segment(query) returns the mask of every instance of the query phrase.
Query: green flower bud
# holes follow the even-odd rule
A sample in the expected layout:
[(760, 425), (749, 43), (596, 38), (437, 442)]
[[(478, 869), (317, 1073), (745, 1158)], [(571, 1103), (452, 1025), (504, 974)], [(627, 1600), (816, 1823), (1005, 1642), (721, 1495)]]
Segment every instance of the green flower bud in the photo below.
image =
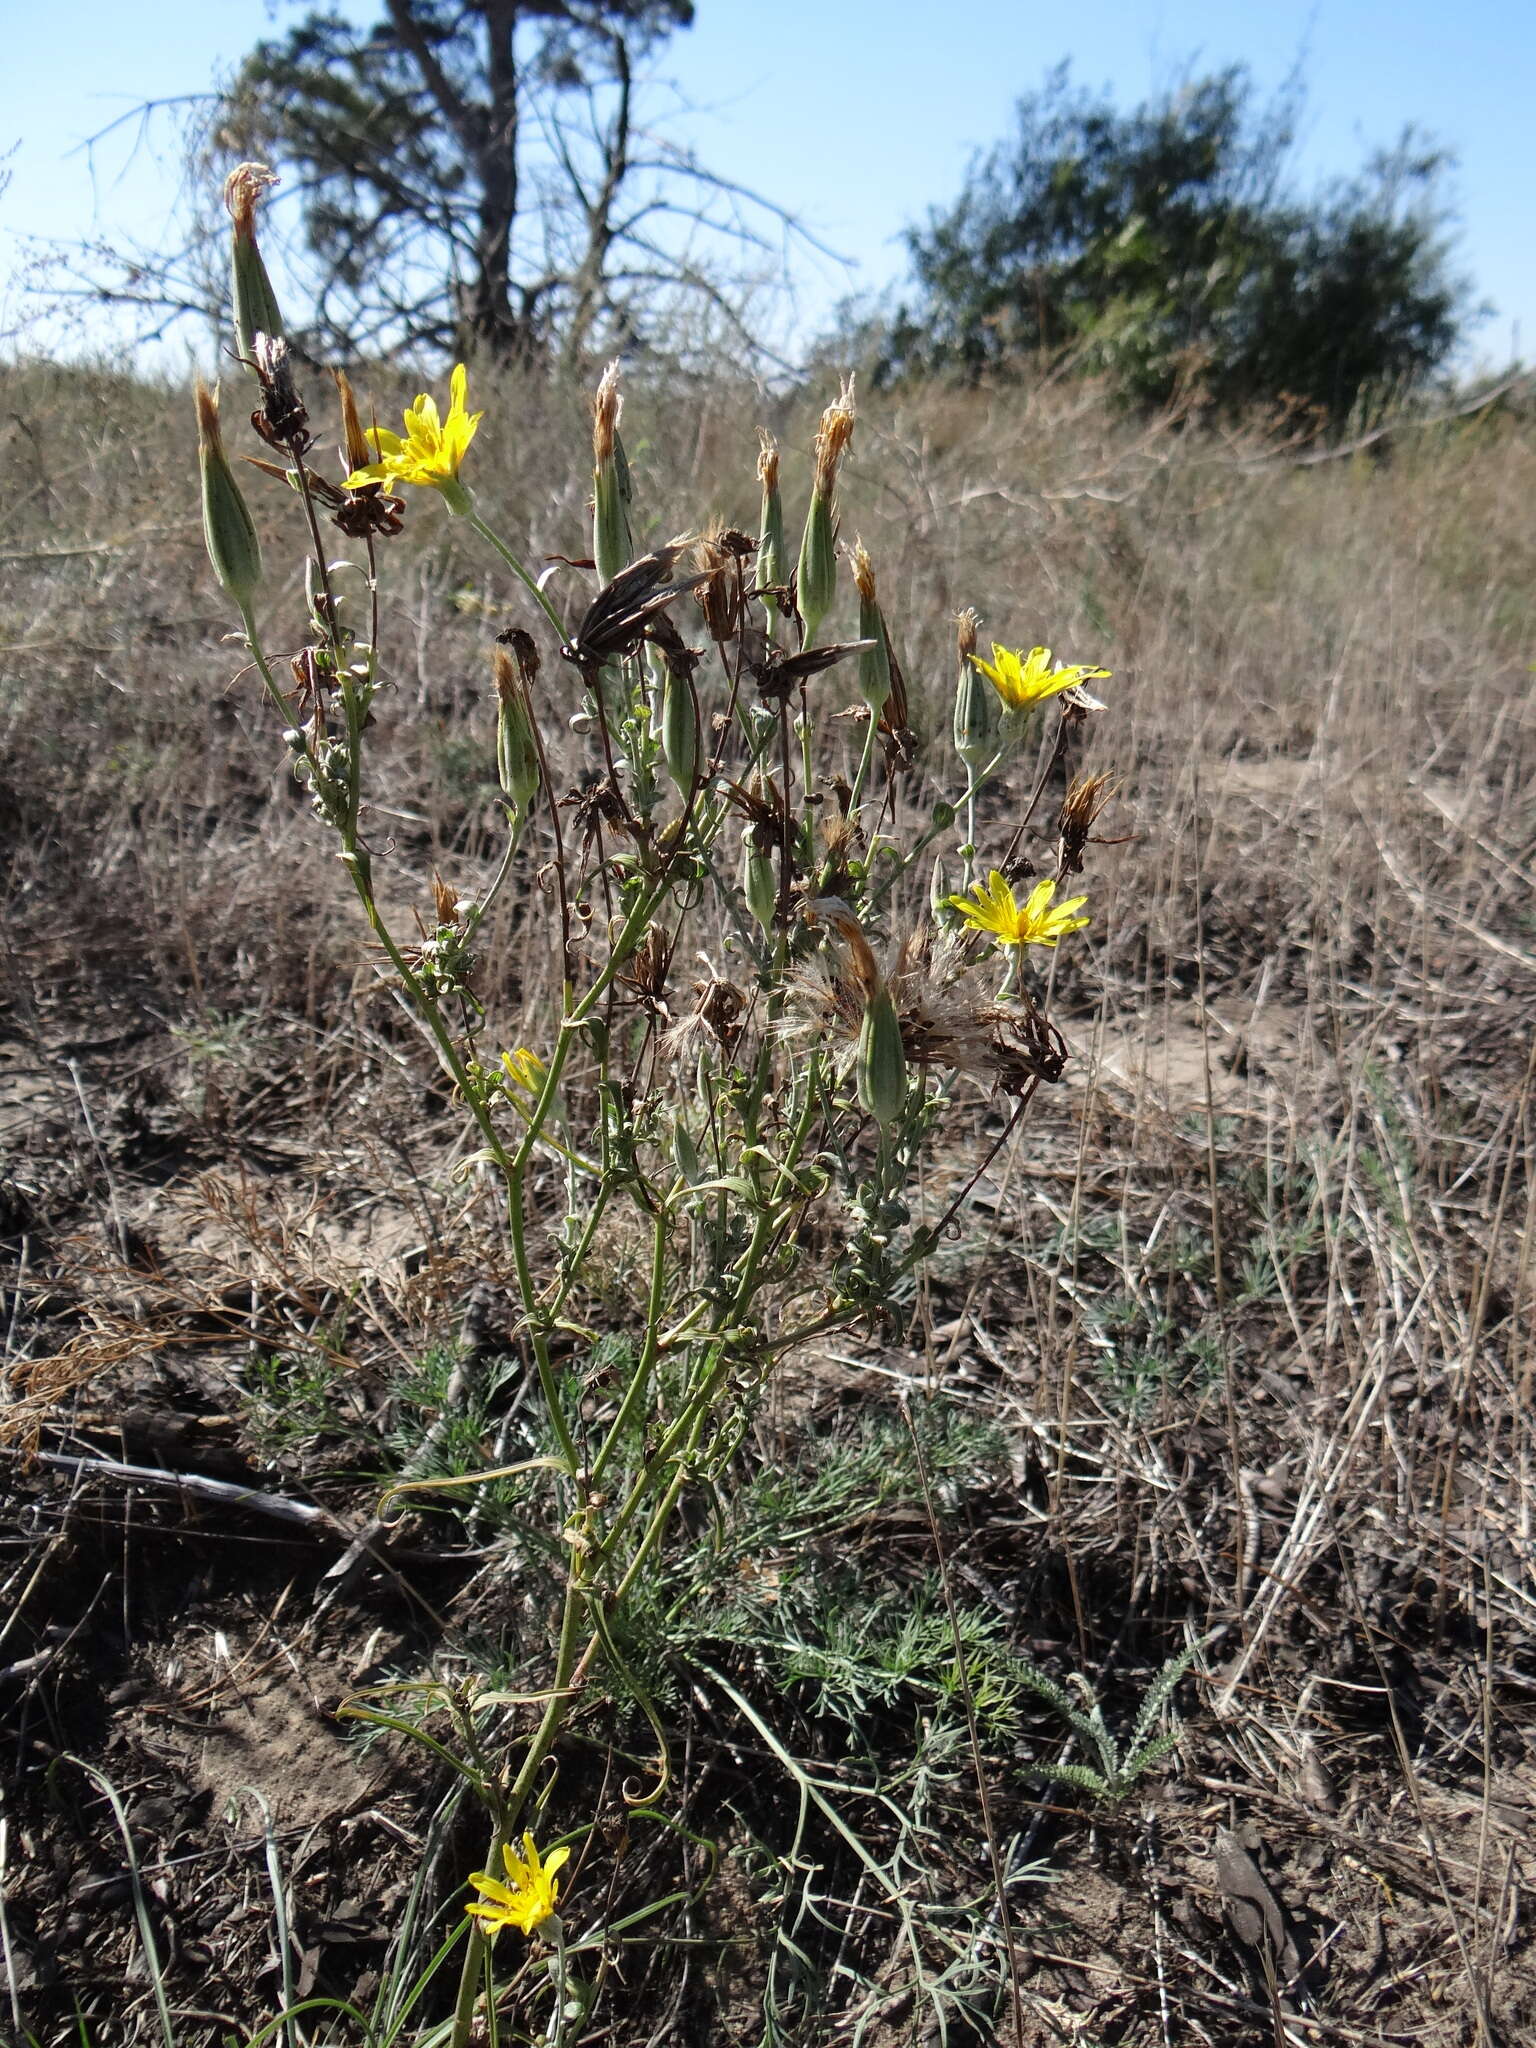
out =
[(632, 493), (630, 474), (618, 428), (623, 403), (618, 390), (618, 363), (614, 360), (603, 373), (594, 401), (593, 434), (594, 468), (593, 513), (593, 550), (599, 581), (606, 586), (635, 558), (629, 515)]
[(664, 759), (675, 784), (685, 798), (691, 793), (699, 771), (699, 739), (697, 705), (691, 678), (668, 665), (663, 687), (661, 711), (661, 740)]
[(519, 813), (526, 812), (541, 783), (541, 771), (528, 691), (529, 673), (525, 664), (515, 664), (506, 648), (498, 645), (493, 654), (493, 670), (498, 700), (497, 751), (498, 781), (505, 795)]
[(199, 378), (196, 388), (203, 518), (206, 547), (212, 567), (223, 588), (244, 614), (249, 611), (262, 578), (260, 550), (255, 527), (222, 445), (217, 396)]
[(236, 167), (225, 181), (224, 200), (232, 219), (231, 262), (233, 314), (237, 351), (244, 360), (252, 357), (256, 335), (261, 332), (277, 340), (285, 334), (282, 316), (258, 246), (255, 230), (255, 208), (266, 190), (279, 181), (263, 164), (245, 163)]
[(907, 1071), (899, 1019), (889, 990), (882, 985), (867, 1003), (861, 1025), (856, 1065), (858, 1101), (885, 1131), (897, 1119), (905, 1103), (907, 1088)]
[(813, 495), (803, 535), (797, 575), (797, 600), (804, 627), (804, 646), (809, 647), (814, 644), (822, 623), (835, 595), (836, 581), (835, 549), (831, 505), (827, 499)]
[(803, 646), (812, 647), (834, 598), (836, 586), (835, 523), (834, 504), (839, 461), (852, 438), (855, 421), (852, 382), (850, 378), (835, 403), (824, 410), (816, 439), (812, 497), (803, 534), (797, 573), (797, 604), (803, 620)]
[[(779, 485), (780, 456), (776, 442), (764, 429), (759, 428), (760, 450), (757, 474), (762, 487), (760, 526), (755, 578), (760, 589), (788, 589), (791, 570), (785, 537), (783, 511)], [(764, 596), (763, 603), (768, 614), (770, 633), (776, 639), (780, 638), (787, 616), (782, 598)]]
[(855, 544), (851, 559), (860, 602), (859, 639), (873, 641), (874, 645), (860, 652), (858, 669), (858, 687), (862, 698), (876, 717), (880, 715), (890, 694), (892, 683), (889, 647), (882, 610), (878, 602), (872, 566), (867, 552), (860, 541)]
[(996, 754), (999, 723), (999, 710), (997, 696), (980, 674), (967, 663), (958, 679), (954, 710), (953, 733), (955, 751), (974, 777)]
[(769, 856), (757, 848), (749, 835), (744, 846), (742, 885), (748, 908), (766, 935), (772, 933), (777, 899), (777, 890), (773, 864)]

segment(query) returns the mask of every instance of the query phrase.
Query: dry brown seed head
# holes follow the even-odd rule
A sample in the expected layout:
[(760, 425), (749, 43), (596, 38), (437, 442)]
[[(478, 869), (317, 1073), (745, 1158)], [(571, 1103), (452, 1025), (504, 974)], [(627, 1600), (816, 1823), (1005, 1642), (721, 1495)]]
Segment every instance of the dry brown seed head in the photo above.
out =
[(593, 402), (593, 450), (595, 463), (600, 466), (612, 460), (623, 401), (618, 389), (620, 362), (616, 359), (608, 364), (601, 377)]
[(1107, 772), (1075, 776), (1062, 803), (1058, 821), (1058, 874), (1064, 877), (1082, 872), (1082, 856), (1094, 823), (1116, 793), (1117, 784)]
[[(693, 562), (708, 578), (694, 593), (712, 637), (719, 643), (730, 639), (735, 632), (736, 616), (734, 562), (737, 558), (735, 548), (727, 544), (727, 534), (718, 520), (694, 543)], [(732, 534), (729, 539), (741, 538)]]
[(747, 1006), (744, 994), (733, 982), (713, 978), (708, 983), (694, 983), (696, 1002), (693, 1010), (678, 1021), (663, 1037), (660, 1048), (663, 1056), (678, 1060), (694, 1057), (709, 1043), (719, 1047), (728, 1057), (732, 1056), (742, 1035), (741, 1018)]
[(498, 701), (504, 706), (509, 706), (517, 702), (519, 691), (518, 680), (513, 660), (505, 648), (499, 645), (493, 649), (493, 675)]
[(865, 604), (872, 605), (876, 603), (876, 585), (871, 560), (862, 540), (858, 538), (850, 552), (850, 556), (856, 588), (861, 599)]
[(343, 429), (343, 456), (348, 466), (349, 473), (370, 465), (375, 459), (374, 452), (363, 431), (353, 389), (344, 371), (338, 370), (334, 373), (340, 400)]
[(758, 478), (765, 492), (771, 492), (778, 488), (780, 461), (780, 456), (777, 442), (767, 430), (760, 427), (757, 430), (760, 443), (760, 450), (757, 466)]
[(824, 410), (815, 441), (815, 467), (813, 487), (815, 495), (829, 501), (835, 490), (838, 465), (852, 438), (856, 417), (853, 378), (851, 374), (843, 384), (838, 399)]
[(979, 624), (979, 616), (974, 608), (969, 607), (956, 614), (957, 650), (962, 668), (974, 653), (977, 645), (977, 631)]
[(635, 952), (627, 970), (620, 978), (633, 988), (649, 1004), (659, 1004), (664, 997), (674, 949), (668, 935), (660, 927), (652, 926)]
[(281, 181), (265, 164), (246, 162), (235, 167), (226, 178), (223, 196), (225, 205), (232, 219), (236, 235), (246, 240), (254, 239), (255, 208), (266, 191)]
[(438, 874), (434, 873), (432, 882), (434, 903), (435, 920), (438, 925), (454, 925), (457, 921), (459, 896)]
[(827, 897), (806, 905), (806, 917), (827, 925), (846, 950), (846, 969), (865, 1004), (885, 987), (875, 955), (859, 921), (850, 908), (839, 899)]
[(195, 381), (195, 401), (200, 443), (220, 455), (223, 451), (220, 425), (218, 392), (216, 388), (210, 388), (199, 375)]
[(820, 838), (826, 858), (840, 868), (863, 841), (857, 818), (851, 813), (838, 811), (823, 816), (820, 822)]

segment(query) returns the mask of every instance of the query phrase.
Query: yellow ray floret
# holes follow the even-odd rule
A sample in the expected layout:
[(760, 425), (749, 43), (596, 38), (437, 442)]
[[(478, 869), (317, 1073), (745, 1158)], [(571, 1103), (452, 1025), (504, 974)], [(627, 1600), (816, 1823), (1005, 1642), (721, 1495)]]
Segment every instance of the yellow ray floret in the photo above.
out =
[(370, 483), (401, 483), (441, 489), (456, 486), (459, 470), (483, 413), (470, 414), (466, 409), (467, 375), (462, 363), (452, 371), (450, 407), (446, 419), (441, 419), (433, 397), (422, 393), (404, 413), (404, 438), (379, 427), (366, 430), (380, 459), (353, 472), (346, 480), (349, 490)]
[(472, 1873), (469, 1882), (484, 1896), (466, 1907), (467, 1914), (478, 1922), (485, 1931), (493, 1934), (508, 1925), (527, 1935), (536, 1931), (554, 1912), (559, 1888), (555, 1876), (569, 1858), (570, 1850), (561, 1846), (541, 1860), (531, 1833), (523, 1833), (524, 1855), (520, 1857), (509, 1845), (503, 1845), (501, 1853), (508, 1880), (506, 1884), (484, 1872)]
[(521, 1091), (536, 1098), (541, 1095), (548, 1072), (545, 1062), (534, 1052), (524, 1047), (500, 1054), (500, 1063), (508, 1080)]
[(1111, 671), (1088, 665), (1052, 665), (1052, 650), (1037, 645), (1026, 654), (994, 644), (991, 663), (974, 654), (969, 657), (977, 669), (989, 680), (1006, 706), (1017, 711), (1026, 711), (1050, 697), (1093, 680), (1109, 679)]
[(992, 934), (1000, 946), (1022, 946), (1030, 944), (1055, 946), (1060, 938), (1089, 924), (1089, 916), (1075, 914), (1088, 899), (1081, 895), (1053, 905), (1056, 882), (1049, 878), (1039, 881), (1021, 906), (1005, 876), (993, 869), (984, 884), (977, 882), (969, 896), (952, 896), (946, 900), (972, 928)]

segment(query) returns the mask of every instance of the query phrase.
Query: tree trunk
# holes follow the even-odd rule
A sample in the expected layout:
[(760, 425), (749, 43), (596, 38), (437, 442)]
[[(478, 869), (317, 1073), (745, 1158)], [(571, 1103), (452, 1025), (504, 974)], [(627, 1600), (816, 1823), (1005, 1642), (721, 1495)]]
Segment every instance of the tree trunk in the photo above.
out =
[(532, 337), (513, 307), (511, 288), (512, 245), (519, 199), (518, 156), (518, 79), (515, 40), (520, 12), (519, 0), (483, 0), (488, 95), (473, 156), (479, 199), (475, 238), (476, 271), (464, 295), (467, 335), (479, 348), (502, 360), (528, 354)]

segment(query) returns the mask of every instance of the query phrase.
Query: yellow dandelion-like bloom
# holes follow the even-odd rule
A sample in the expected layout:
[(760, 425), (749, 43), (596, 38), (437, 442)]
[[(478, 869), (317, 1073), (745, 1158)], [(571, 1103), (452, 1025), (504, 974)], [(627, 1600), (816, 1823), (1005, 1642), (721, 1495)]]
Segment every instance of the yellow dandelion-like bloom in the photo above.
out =
[(1051, 650), (1037, 645), (1026, 654), (993, 643), (993, 660), (989, 663), (973, 653), (969, 658), (977, 669), (990, 681), (1005, 705), (1015, 711), (1026, 712), (1041, 702), (1068, 689), (1080, 687), (1088, 681), (1109, 679), (1111, 672), (1095, 666), (1053, 664)]
[(534, 1934), (554, 1913), (559, 1887), (554, 1878), (569, 1858), (569, 1848), (559, 1847), (542, 1860), (530, 1832), (523, 1833), (523, 1857), (504, 1843), (501, 1852), (508, 1883), (481, 1872), (472, 1873), (469, 1881), (483, 1896), (467, 1906), (465, 1911), (490, 1935), (509, 1925), (525, 1935)]
[(379, 427), (365, 430), (380, 459), (353, 472), (345, 481), (349, 490), (374, 482), (388, 486), (400, 483), (439, 489), (454, 511), (468, 510), (468, 497), (457, 476), (483, 413), (466, 411), (467, 375), (462, 363), (452, 372), (450, 406), (446, 419), (441, 419), (434, 398), (422, 393), (404, 413), (404, 438)]
[(514, 1087), (536, 1098), (542, 1093), (547, 1073), (547, 1066), (537, 1054), (525, 1048), (500, 1054), (500, 1063), (507, 1078)]
[(1081, 895), (1053, 905), (1056, 881), (1048, 878), (1038, 883), (1021, 906), (1005, 876), (993, 869), (984, 884), (977, 882), (969, 896), (952, 896), (946, 900), (972, 928), (992, 934), (999, 945), (1020, 947), (1031, 944), (1055, 947), (1060, 938), (1089, 924), (1089, 916), (1074, 915), (1088, 899)]

